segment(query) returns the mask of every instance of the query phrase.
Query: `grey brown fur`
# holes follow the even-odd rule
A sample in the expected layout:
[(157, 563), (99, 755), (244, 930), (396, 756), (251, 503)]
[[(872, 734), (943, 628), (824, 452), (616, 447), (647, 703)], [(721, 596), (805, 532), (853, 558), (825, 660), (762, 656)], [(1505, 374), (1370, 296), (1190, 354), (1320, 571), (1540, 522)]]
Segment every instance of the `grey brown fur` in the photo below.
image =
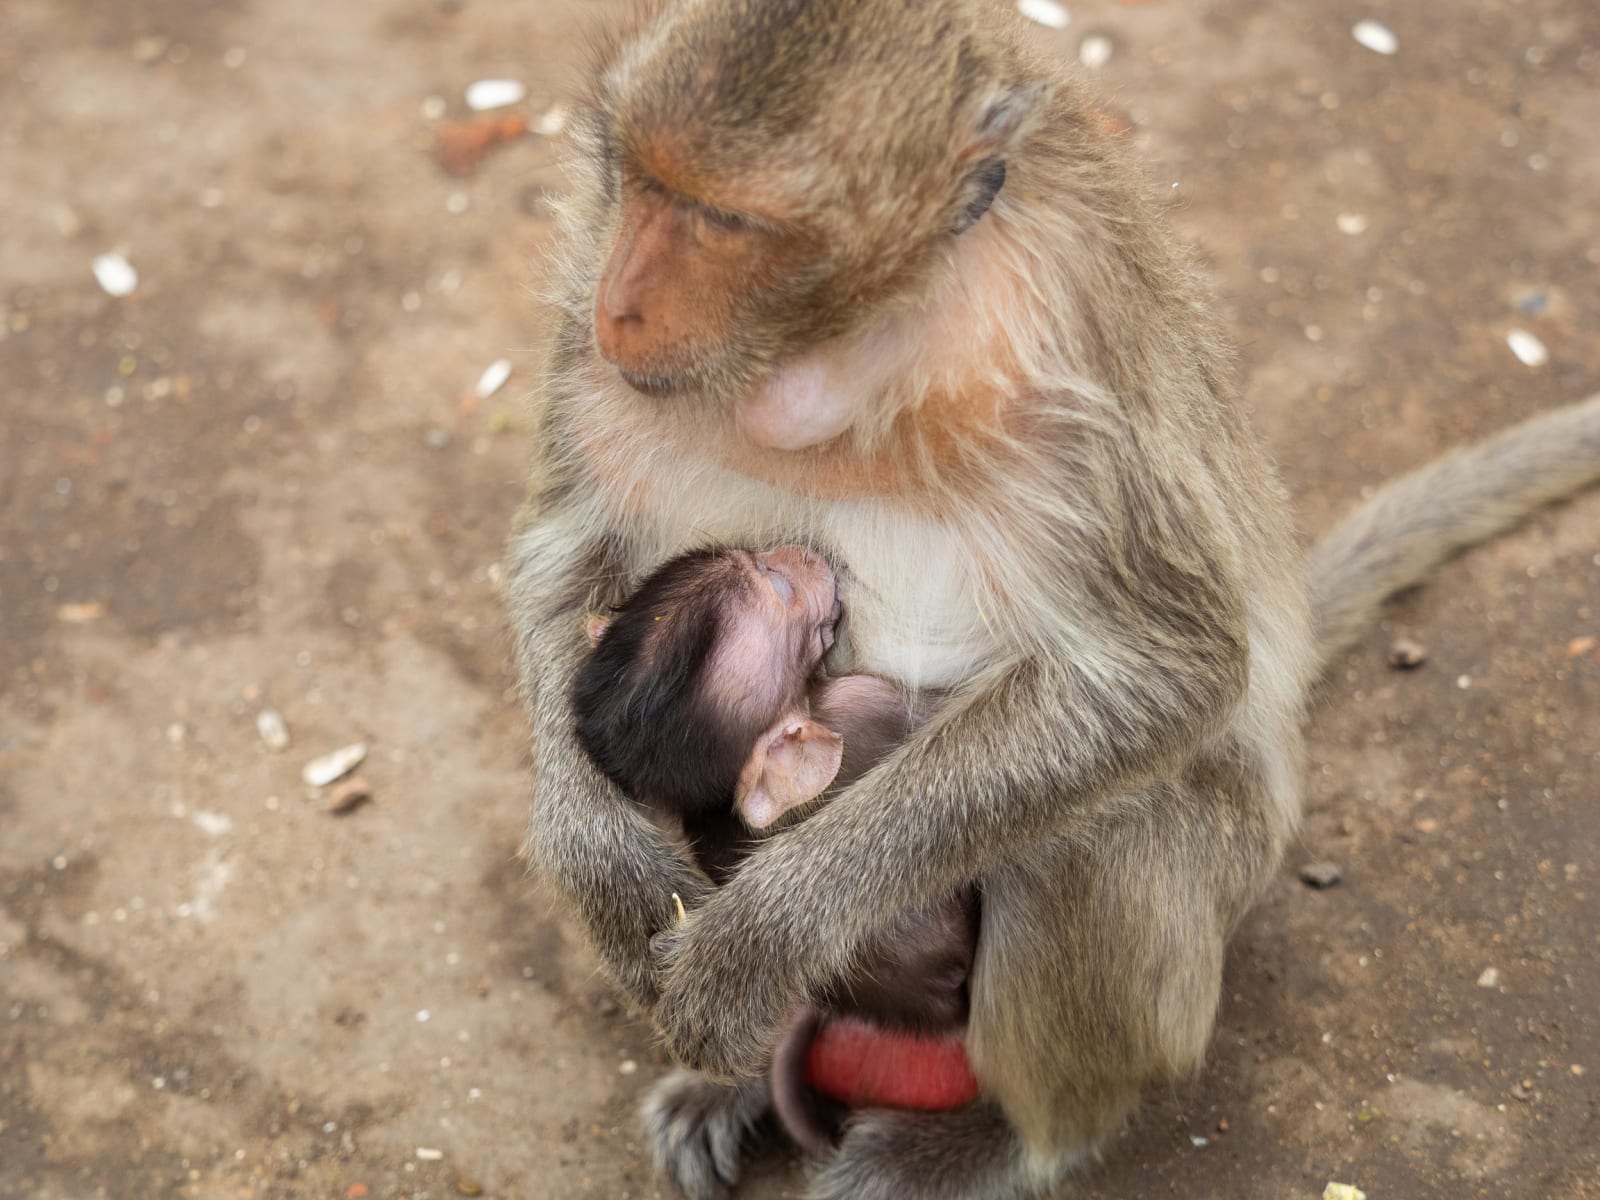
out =
[[(530, 501), (510, 548), (511, 597), (535, 748), (530, 857), (569, 900), (625, 992), (654, 1018), (675, 1058), (709, 1077), (673, 1076), (646, 1108), (658, 1162), (690, 1197), (719, 1197), (738, 1177), (737, 1142), (761, 1105), (759, 1085), (709, 1082), (759, 1077), (788, 1012), (824, 993), (901, 914), (976, 879), (984, 901), (972, 987), (970, 1053), (986, 1099), (951, 1115), (862, 1114), (811, 1180), (812, 1198), (997, 1200), (1038, 1194), (1094, 1153), (1130, 1113), (1141, 1088), (1194, 1070), (1213, 1028), (1225, 939), (1273, 873), (1299, 814), (1300, 713), (1320, 664), (1393, 588), (1415, 583), (1434, 562), (1600, 473), (1600, 400), (1567, 409), (1409, 479), (1362, 509), (1312, 554), (1309, 589), (1278, 481), (1243, 416), (1210, 299), (1087, 98), (1059, 68), (1030, 58), (1005, 14), (964, 0), (929, 0), (912, 14), (897, 0), (684, 0), (609, 52), (583, 121), (557, 301), (562, 311)], [(583, 648), (582, 618), (674, 552), (708, 542), (819, 545), (852, 570), (852, 666), (951, 695), (924, 728), (854, 788), (764, 847), (715, 895), (653, 825), (596, 772), (575, 745), (564, 697)], [(618, 219), (617, 159), (662, 134), (664, 113), (705, 194), (783, 195), (790, 266), (727, 309), (728, 333), (655, 363), (679, 382), (661, 399), (639, 395), (596, 352), (590, 317)], [(751, 443), (741, 396), (801, 366), (821, 372), (850, 419), (828, 442), (790, 451)], [(1005, 186), (971, 230), (951, 234), (972, 198), (971, 152), (1006, 161)], [(673, 891), (693, 909), (662, 962), (651, 957), (650, 936), (673, 926)]]

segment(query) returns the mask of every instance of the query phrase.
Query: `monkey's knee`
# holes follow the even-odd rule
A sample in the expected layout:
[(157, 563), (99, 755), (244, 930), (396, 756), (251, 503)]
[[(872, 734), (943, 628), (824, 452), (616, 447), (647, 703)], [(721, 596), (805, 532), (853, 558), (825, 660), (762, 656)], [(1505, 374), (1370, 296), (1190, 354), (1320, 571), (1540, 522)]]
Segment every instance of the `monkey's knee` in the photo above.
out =
[(756, 1127), (770, 1107), (770, 1093), (765, 1079), (728, 1086), (715, 1083), (688, 1071), (678, 1069), (657, 1083), (647, 1095), (641, 1108), (641, 1119), (654, 1167), (688, 1200), (726, 1200), (741, 1175), (744, 1159), (753, 1142)]

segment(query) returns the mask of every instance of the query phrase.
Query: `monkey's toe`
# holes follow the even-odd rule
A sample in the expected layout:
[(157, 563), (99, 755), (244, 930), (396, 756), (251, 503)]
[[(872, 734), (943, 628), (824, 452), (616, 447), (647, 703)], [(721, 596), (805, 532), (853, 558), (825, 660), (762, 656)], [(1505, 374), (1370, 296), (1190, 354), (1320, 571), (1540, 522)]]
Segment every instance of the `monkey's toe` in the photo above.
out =
[(770, 1107), (770, 1092), (765, 1078), (730, 1086), (717, 1083), (685, 1070), (677, 1070), (656, 1084), (643, 1101), (641, 1116), (652, 1159), (658, 1171), (689, 1200), (726, 1200), (741, 1174), (745, 1156), (752, 1146), (756, 1127)]

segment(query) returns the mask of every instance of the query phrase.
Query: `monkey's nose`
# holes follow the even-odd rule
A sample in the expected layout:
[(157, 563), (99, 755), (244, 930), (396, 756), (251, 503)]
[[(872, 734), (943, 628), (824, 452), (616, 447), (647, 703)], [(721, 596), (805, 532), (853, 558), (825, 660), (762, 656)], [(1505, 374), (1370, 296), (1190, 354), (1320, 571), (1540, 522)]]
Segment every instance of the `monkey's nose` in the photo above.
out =
[(630, 307), (614, 313), (604, 296), (597, 298), (594, 324), (597, 344), (601, 354), (607, 361), (624, 365), (631, 363), (639, 354), (646, 327), (643, 315)]

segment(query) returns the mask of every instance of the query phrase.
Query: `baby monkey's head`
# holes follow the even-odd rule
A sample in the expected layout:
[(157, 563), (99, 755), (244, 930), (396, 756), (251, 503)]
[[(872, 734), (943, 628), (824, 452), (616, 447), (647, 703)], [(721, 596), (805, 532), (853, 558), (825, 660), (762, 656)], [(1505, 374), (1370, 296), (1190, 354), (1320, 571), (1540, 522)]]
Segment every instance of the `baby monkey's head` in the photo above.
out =
[[(775, 735), (798, 744), (833, 736), (808, 722), (808, 689), (833, 640), (840, 609), (834, 572), (819, 554), (799, 545), (758, 553), (723, 547), (694, 551), (669, 561), (654, 573), (608, 618), (590, 618), (589, 635), (594, 650), (574, 681), (573, 700), (580, 743), (609, 778), (636, 799), (669, 807), (686, 815), (724, 809), (749, 790), (754, 747), (762, 751)], [(819, 771), (829, 758), (837, 771), (838, 747), (830, 744)]]

